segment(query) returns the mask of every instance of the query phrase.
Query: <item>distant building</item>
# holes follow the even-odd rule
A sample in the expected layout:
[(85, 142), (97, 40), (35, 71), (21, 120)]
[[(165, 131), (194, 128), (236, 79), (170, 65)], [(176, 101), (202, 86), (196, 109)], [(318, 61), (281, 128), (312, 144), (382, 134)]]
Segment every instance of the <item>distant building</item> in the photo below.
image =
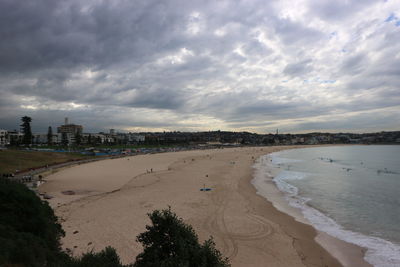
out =
[(22, 143), (23, 136), (25, 136), (20, 132), (15, 130), (13, 131), (9, 131), (8, 134), (8, 141), (10, 145), (17, 145)]
[[(43, 133), (33, 134), (33, 143), (36, 144), (48, 144), (49, 142), (48, 138), (49, 138), (47, 133), (45, 134)], [(52, 143), (50, 144), (57, 144), (61, 143), (61, 134), (52, 134), (50, 142)]]
[(92, 135), (92, 140), (94, 140), (94, 143), (98, 144), (102, 144), (106, 142), (107, 140), (106, 136), (104, 134), (98, 133), (96, 134), (92, 134), (91, 137)]
[(83, 126), (79, 125), (71, 124), (68, 123), (68, 118), (65, 118), (65, 124), (58, 127), (57, 128), (57, 133), (64, 133), (76, 135), (77, 134), (82, 134), (83, 130)]
[(129, 133), (128, 136), (129, 143), (136, 143), (143, 142), (145, 141), (145, 137), (146, 136), (137, 134), (131, 133)]
[(81, 125), (70, 124), (68, 121), (68, 118), (65, 118), (65, 124), (58, 127), (57, 128), (57, 133), (60, 134), (62, 135), (60, 136), (65, 136), (65, 138), (69, 145), (70, 144), (74, 144), (76, 141), (75, 139), (77, 135), (83, 136), (82, 135), (83, 130), (83, 126)]
[(48, 142), (48, 138), (47, 134), (34, 134), (33, 137), (33, 143), (36, 144), (46, 144)]
[(9, 144), (8, 131), (6, 130), (1, 130), (0, 128), (0, 146), (4, 146)]

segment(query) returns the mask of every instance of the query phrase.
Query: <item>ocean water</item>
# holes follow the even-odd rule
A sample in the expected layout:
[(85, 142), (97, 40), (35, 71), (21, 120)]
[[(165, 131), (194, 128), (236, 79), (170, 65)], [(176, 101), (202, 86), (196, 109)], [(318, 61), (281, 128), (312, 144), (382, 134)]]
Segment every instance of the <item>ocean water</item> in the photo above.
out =
[(274, 169), (274, 173), (265, 173), (265, 175), (257, 175), (253, 181), (259, 193), (262, 192), (263, 180), (272, 179), (268, 176), (273, 175), (276, 186), (285, 193), (285, 197), (290, 205), (301, 210), (302, 214), (315, 228), (345, 241), (367, 248), (366, 260), (375, 266), (400, 266), (400, 146), (392, 145), (371, 145), (367, 146), (344, 146), (318, 147), (287, 150), (267, 155), (261, 158), (256, 166), (261, 173)]

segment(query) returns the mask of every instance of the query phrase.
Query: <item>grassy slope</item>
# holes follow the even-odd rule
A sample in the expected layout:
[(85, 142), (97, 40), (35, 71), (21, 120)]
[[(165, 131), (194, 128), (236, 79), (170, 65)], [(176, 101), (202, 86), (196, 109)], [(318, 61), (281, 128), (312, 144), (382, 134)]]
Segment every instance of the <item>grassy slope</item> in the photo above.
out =
[(32, 151), (12, 150), (0, 150), (0, 174), (5, 173), (12, 173), (16, 170), (26, 170), (32, 168), (44, 166), (48, 164), (60, 163), (69, 161), (69, 160), (90, 158), (91, 157), (73, 153), (67, 153), (45, 152)]

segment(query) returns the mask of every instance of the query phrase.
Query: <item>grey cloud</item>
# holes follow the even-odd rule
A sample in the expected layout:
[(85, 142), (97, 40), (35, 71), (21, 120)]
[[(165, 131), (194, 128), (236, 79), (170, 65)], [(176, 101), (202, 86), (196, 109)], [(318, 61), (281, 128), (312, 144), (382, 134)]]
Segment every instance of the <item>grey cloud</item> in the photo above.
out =
[(245, 44), (243, 48), (244, 48), (245, 53), (249, 55), (258, 57), (262, 57), (266, 55), (271, 53), (272, 51), (263, 44), (260, 42), (256, 40), (251, 40), (251, 41)]
[(66, 2), (54, 1), (36, 0), (24, 5), (14, 1), (2, 1), (2, 26), (0, 31), (6, 36), (0, 44), (0, 67), (2, 71), (22, 71), (61, 66), (74, 67), (81, 64), (103, 68), (113, 63), (132, 57), (141, 61), (156, 54), (160, 47), (166, 49), (170, 40), (179, 25), (178, 17), (172, 13), (167, 13), (171, 5), (140, 2), (121, 2), (113, 4), (101, 2), (83, 12), (79, 2), (70, 1)]
[(364, 53), (358, 53), (358, 54), (351, 56), (344, 61), (341, 68), (342, 73), (346, 75), (349, 74), (354, 74), (352, 75), (359, 73), (368, 67), (368, 55)]
[(131, 127), (134, 125), (138, 127), (153, 128), (172, 128), (177, 125), (175, 122), (168, 120), (150, 119), (137, 116), (137, 111), (126, 108), (116, 108), (110, 109), (106, 107), (100, 107), (84, 111), (80, 110), (31, 110), (27, 111), (19, 110), (15, 110), (12, 116), (8, 116), (3, 119), (0, 115), (1, 125), (1, 129), (5, 128), (10, 130), (19, 129), (20, 122), (20, 118), (26, 115), (33, 118), (31, 125), (34, 132), (39, 133), (46, 133), (49, 126), (53, 126), (53, 130), (64, 122), (64, 118), (68, 116), (70, 123), (81, 124), (84, 128), (84, 132), (107, 131), (112, 128), (119, 127), (116, 129), (121, 129)]
[(177, 90), (173, 91), (171, 90), (167, 90), (160, 88), (154, 90), (150, 90), (139, 92), (136, 96), (131, 99), (121, 101), (123, 105), (134, 107), (146, 107), (158, 109), (177, 109), (183, 106), (185, 102), (185, 96), (184, 92)]
[(274, 25), (275, 32), (280, 38), (284, 44), (289, 45), (297, 45), (302, 43), (313, 44), (321, 40), (325, 35), (319, 31), (315, 29), (302, 25), (289, 19), (279, 19), (273, 21)]
[(295, 63), (287, 64), (283, 71), (286, 74), (292, 76), (296, 76), (305, 74), (311, 71), (312, 70), (312, 66), (310, 65), (312, 62), (312, 60), (308, 59)]
[(379, 80), (362, 77), (357, 77), (355, 78), (347, 84), (347, 89), (351, 91), (352, 90), (368, 90), (387, 85), (385, 80)]
[[(389, 60), (385, 57), (375, 62), (375, 63), (372, 70), (369, 73), (375, 76), (394, 76), (394, 78), (399, 77), (400, 77), (400, 61), (398, 60)], [(384, 56), (388, 56), (390, 55), (386, 55)]]
[(328, 0), (320, 0), (318, 1), (310, 1), (309, 7), (309, 11), (310, 15), (315, 15), (320, 17), (325, 20), (331, 21), (335, 21), (342, 20), (354, 15), (355, 13), (360, 12), (370, 4), (377, 3), (373, 0), (357, 0), (353, 1), (341, 0), (332, 1)]
[(399, 95), (388, 98), (381, 95), (383, 94), (379, 93), (372, 94), (370, 99), (357, 99), (352, 100), (347, 103), (336, 104), (334, 107), (330, 107), (331, 111), (332, 110), (338, 111), (339, 113), (348, 112), (366, 112), (369, 110), (374, 110), (382, 108), (390, 108), (390, 107), (394, 108), (399, 107), (400, 99)]
[(386, 90), (393, 90), (397, 88), (400, 81), (400, 63), (392, 56), (394, 52), (390, 47), (385, 50), (380, 51), (379, 57), (376, 57), (373, 62), (369, 58), (359, 54), (352, 57), (345, 61), (341, 70), (344, 75), (352, 75), (352, 79), (347, 83), (346, 88), (349, 90), (368, 90), (378, 88), (386, 88)]
[(331, 108), (327, 105), (317, 106), (298, 100), (293, 100), (289, 102), (273, 100), (266, 98), (260, 99), (256, 97), (262, 94), (262, 87), (258, 90), (246, 90), (244, 87), (241, 91), (234, 93), (214, 94), (204, 96), (204, 100), (200, 109), (196, 110), (196, 112), (214, 114), (221, 111), (221, 113), (219, 117), (230, 123), (235, 123), (253, 120), (258, 120), (262, 121), (274, 119), (280, 119), (297, 118), (307, 116), (326, 114), (330, 112)]
[[(313, 130), (324, 129), (332, 131), (344, 130), (345, 131), (358, 131), (363, 128), (368, 130), (373, 131), (378, 128), (388, 128), (391, 130), (395, 129), (394, 125), (400, 123), (399, 117), (399, 113), (390, 113), (376, 114), (372, 117), (370, 113), (359, 113), (361, 114), (349, 115), (344, 118), (336, 119), (328, 119), (325, 121), (308, 122), (300, 123), (296, 125), (292, 128), (286, 130)], [(392, 126), (387, 125), (389, 121), (393, 122)]]
[[(355, 30), (341, 25), (341, 20), (348, 20), (372, 3), (363, 1), (310, 1), (307, 16), (323, 20), (338, 28), (338, 32), (347, 31), (354, 37), (340, 46), (353, 48), (340, 57), (335, 54), (342, 48), (331, 44), (327, 33), (308, 24), (282, 15), (281, 11), (270, 6), (276, 3), (269, 1), (165, 1), (81, 1), (73, 0), (63, 1), (35, 0), (24, 3), (8, 0), (2, 0), (0, 4), (0, 109), (0, 127), (11, 127), (12, 119), (25, 115), (33, 115), (36, 129), (46, 129), (46, 124), (58, 123), (65, 116), (75, 117), (78, 123), (86, 124), (89, 129), (101, 129), (117, 125), (128, 128), (128, 126), (169, 128), (178, 127), (189, 129), (195, 124), (181, 124), (188, 117), (205, 116), (219, 120), (231, 127), (253, 126), (258, 129), (269, 120), (293, 120), (321, 115), (333, 115), (336, 111), (347, 112), (397, 106), (400, 64), (394, 56), (399, 50), (398, 28), (392, 25), (380, 28), (363, 39), (359, 37), (376, 23), (377, 18), (365, 18), (366, 22), (353, 21)], [(289, 77), (298, 77), (305, 75), (315, 80), (335, 78), (338, 84), (313, 84), (306, 88), (295, 79), (284, 82)], [(346, 102), (331, 101), (329, 90), (320, 90), (319, 86), (331, 86), (334, 91), (347, 97)], [(320, 102), (312, 101), (303, 96), (304, 90), (310, 90)], [(188, 32), (189, 23), (198, 24), (199, 32)], [(257, 40), (259, 32), (265, 33), (266, 44)], [(40, 107), (22, 107), (29, 99)], [(75, 110), (69, 109), (69, 103), (79, 105)], [(320, 53), (325, 48), (329, 57)], [(239, 47), (244, 54), (233, 51)], [(159, 118), (169, 113), (169, 119)], [(182, 49), (190, 52), (182, 56)]]

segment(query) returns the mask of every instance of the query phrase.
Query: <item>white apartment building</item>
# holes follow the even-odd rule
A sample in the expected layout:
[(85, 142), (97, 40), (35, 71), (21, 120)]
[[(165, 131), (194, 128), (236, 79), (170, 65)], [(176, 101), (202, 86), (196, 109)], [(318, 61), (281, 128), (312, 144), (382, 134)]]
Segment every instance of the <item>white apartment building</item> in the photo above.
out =
[(5, 130), (0, 129), (0, 146), (4, 146), (9, 144), (8, 132), (9, 131)]
[[(35, 144), (47, 144), (48, 142), (48, 134), (35, 134), (33, 135), (34, 139), (33, 139)], [(57, 144), (61, 143), (62, 134), (53, 134), (51, 139), (51, 143), (53, 144)]]
[(129, 142), (144, 142), (145, 140), (145, 136), (143, 135), (136, 134), (130, 133), (129, 132), (128, 137)]

